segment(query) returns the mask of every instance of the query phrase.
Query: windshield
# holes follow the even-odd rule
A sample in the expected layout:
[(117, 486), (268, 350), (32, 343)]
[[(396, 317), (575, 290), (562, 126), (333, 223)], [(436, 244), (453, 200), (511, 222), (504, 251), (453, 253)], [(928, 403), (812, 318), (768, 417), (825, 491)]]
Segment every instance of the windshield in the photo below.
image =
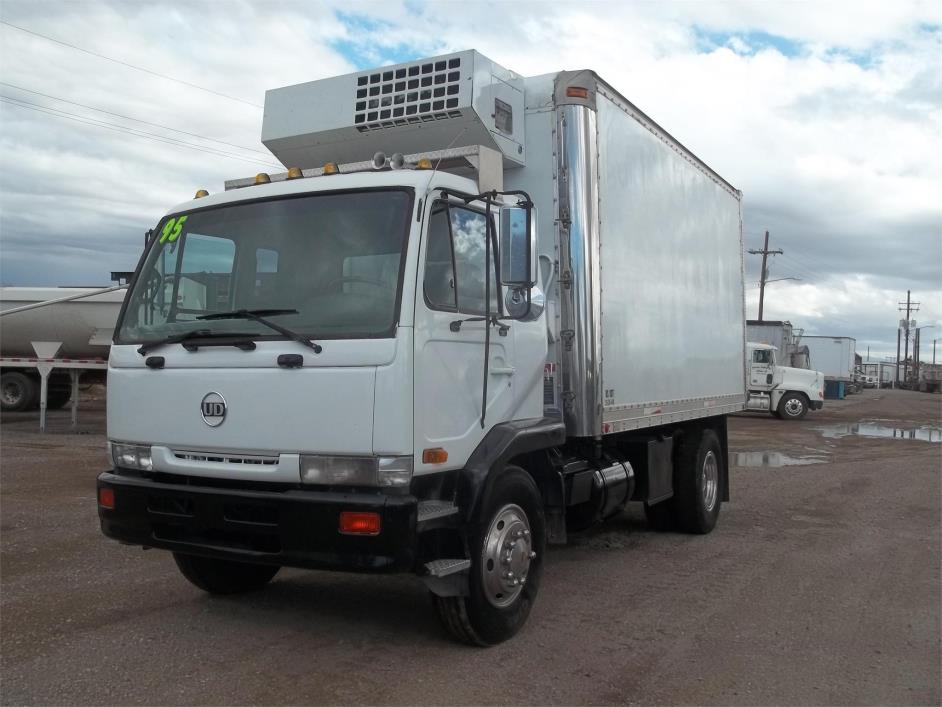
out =
[(253, 202), (172, 215), (161, 221), (126, 305), (116, 340), (120, 343), (140, 343), (183, 334), (192, 330), (250, 333), (256, 338), (285, 338), (258, 322), (237, 319), (199, 320), (201, 316), (237, 310), (282, 309), (298, 311), (276, 316), (277, 324), (315, 339), (392, 337), (397, 319), (400, 275), (410, 219), (412, 195), (404, 189), (312, 195)]

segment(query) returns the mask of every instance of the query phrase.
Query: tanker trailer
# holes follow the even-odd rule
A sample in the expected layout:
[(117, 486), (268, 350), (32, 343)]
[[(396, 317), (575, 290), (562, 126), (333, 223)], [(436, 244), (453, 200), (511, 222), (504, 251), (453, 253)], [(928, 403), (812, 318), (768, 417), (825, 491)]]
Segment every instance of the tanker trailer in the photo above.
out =
[[(88, 382), (104, 381), (113, 331), (125, 294), (126, 284), (104, 288), (12, 287), (0, 287), (0, 404), (5, 413), (39, 408), (60, 409), (74, 397), (80, 375)], [(43, 378), (47, 381), (47, 394), (43, 395)]]

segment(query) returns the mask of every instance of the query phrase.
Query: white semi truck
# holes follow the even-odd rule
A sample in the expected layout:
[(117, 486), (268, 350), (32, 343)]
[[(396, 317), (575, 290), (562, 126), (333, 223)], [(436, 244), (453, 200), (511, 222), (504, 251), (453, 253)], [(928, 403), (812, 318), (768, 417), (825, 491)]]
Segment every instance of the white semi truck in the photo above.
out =
[(797, 420), (803, 418), (809, 410), (818, 410), (823, 407), (824, 395), (824, 376), (821, 372), (778, 365), (778, 347), (770, 344), (747, 342), (748, 391), (747, 410), (768, 412), (782, 419)]
[(110, 350), (107, 433), (114, 468), (98, 477), (98, 505), (103, 533), (122, 542), (171, 550), (184, 577), (211, 594), (260, 589), (283, 566), (373, 572), (412, 572), (425, 580), (446, 630), (461, 641), (484, 646), (506, 640), (525, 623), (538, 594), (547, 545), (619, 513), (629, 501), (642, 502), (653, 525), (695, 533), (710, 533), (729, 494), (726, 416), (746, 406), (740, 193), (592, 71), (565, 71), (524, 79), (473, 50), (268, 91), (261, 140), (289, 171), (228, 182), (226, 191), (179, 204), (163, 216), (139, 265)]

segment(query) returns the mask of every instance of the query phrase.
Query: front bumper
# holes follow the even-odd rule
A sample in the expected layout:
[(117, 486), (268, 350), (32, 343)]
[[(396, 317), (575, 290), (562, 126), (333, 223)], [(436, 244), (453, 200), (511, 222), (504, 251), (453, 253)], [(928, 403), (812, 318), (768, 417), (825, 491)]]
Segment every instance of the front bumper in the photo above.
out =
[[(111, 488), (115, 494), (114, 510), (98, 506), (103, 534), (125, 543), (230, 560), (306, 568), (374, 572), (412, 571), (416, 563), (416, 499), (411, 496), (387, 496), (380, 493), (321, 491), (292, 488), (281, 490), (249, 490), (164, 482), (145, 477), (103, 472), (98, 478), (98, 488)], [(346, 535), (338, 532), (341, 511), (375, 512), (381, 514), (381, 532), (376, 536)]]

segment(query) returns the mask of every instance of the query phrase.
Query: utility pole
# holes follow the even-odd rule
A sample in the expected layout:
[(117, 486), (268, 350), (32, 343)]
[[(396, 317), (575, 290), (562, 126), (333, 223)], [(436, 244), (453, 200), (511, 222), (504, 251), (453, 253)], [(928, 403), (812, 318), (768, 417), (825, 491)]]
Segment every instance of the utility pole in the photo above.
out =
[(768, 255), (784, 254), (781, 249), (773, 250), (769, 251), (769, 231), (765, 230), (764, 245), (762, 250), (749, 249), (748, 253), (753, 254), (762, 254), (762, 261), (760, 279), (760, 292), (758, 316), (758, 320), (760, 323), (763, 319), (764, 297), (764, 291), (768, 275), (767, 266), (767, 259)]
[[(901, 328), (904, 330), (905, 339), (903, 364), (905, 368), (904, 370), (904, 383), (906, 378), (905, 372), (908, 371), (909, 345), (911, 323), (911, 315), (919, 310), (920, 303), (911, 301), (911, 291), (907, 289), (907, 299), (905, 303), (905, 319)], [(904, 311), (904, 303), (899, 301), (899, 312)], [(897, 363), (899, 366), (899, 348), (898, 346), (897, 357)]]
[(899, 386), (899, 382), (900, 377), (899, 372), (900, 354), (901, 346), (901, 333), (902, 329), (898, 327), (897, 338), (896, 370), (895, 377), (895, 387)]

